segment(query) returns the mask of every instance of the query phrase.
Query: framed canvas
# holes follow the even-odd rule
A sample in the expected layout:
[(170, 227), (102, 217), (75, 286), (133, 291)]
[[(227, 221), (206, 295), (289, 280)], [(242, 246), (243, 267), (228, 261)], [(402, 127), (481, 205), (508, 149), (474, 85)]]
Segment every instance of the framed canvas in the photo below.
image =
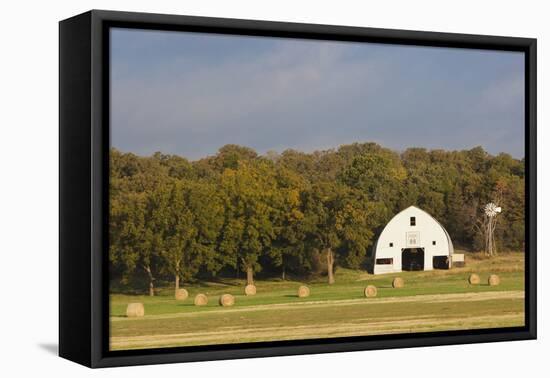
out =
[(60, 22), (60, 190), (59, 355), (90, 367), (100, 367), (531, 339), (536, 338), (536, 39), (104, 11), (94, 10)]

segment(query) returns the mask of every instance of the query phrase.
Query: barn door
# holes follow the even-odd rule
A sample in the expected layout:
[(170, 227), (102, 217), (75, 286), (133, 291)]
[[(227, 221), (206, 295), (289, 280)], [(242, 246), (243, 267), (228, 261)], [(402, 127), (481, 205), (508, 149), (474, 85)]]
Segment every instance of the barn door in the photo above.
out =
[(415, 271), (424, 270), (424, 248), (404, 248), (402, 254), (402, 270), (407, 271)]

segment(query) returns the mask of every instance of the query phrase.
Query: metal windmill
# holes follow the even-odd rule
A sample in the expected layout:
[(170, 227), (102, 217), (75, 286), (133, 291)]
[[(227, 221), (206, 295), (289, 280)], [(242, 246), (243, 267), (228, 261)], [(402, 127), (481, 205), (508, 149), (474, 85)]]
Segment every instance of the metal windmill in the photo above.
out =
[(497, 219), (497, 215), (502, 212), (502, 208), (498, 206), (495, 203), (491, 202), (484, 206), (485, 222), (484, 221), (485, 234), (485, 251), (487, 255), (492, 256), (497, 254), (496, 246), (494, 238), (494, 233)]

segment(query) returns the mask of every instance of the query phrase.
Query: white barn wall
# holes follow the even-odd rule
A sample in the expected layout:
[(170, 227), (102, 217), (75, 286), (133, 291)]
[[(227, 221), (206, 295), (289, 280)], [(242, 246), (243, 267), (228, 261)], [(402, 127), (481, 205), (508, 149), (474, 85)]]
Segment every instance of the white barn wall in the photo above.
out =
[[(433, 270), (433, 256), (451, 256), (453, 252), (453, 248), (451, 240), (443, 226), (428, 213), (414, 206), (410, 206), (393, 217), (388, 223), (381, 233), (375, 247), (374, 274), (402, 272), (402, 249), (407, 248), (424, 248), (424, 270)], [(379, 265), (375, 262), (381, 258), (393, 258), (393, 265)], [(415, 244), (409, 242), (407, 237), (408, 233), (417, 233), (418, 237)], [(410, 217), (416, 217), (416, 225), (411, 227), (410, 223)], [(390, 243), (394, 244), (390, 248)]]

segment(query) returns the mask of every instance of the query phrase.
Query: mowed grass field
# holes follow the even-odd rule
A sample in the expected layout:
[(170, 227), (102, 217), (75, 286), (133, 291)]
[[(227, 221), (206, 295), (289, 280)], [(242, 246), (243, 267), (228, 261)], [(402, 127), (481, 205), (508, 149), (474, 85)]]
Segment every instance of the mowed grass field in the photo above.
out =
[[(112, 294), (110, 304), (110, 350), (118, 350), (233, 343), (351, 336), (520, 326), (524, 326), (524, 257), (522, 253), (507, 253), (491, 259), (468, 254), (466, 258), (466, 267), (426, 272), (408, 272), (375, 276), (362, 271), (337, 269), (335, 285), (328, 285), (321, 279), (309, 282), (270, 280), (256, 280), (257, 295), (244, 296), (244, 280), (223, 280), (219, 282), (208, 282), (184, 287), (190, 292), (186, 301), (175, 301), (172, 288), (162, 289), (156, 297)], [(142, 302), (145, 307), (145, 316), (141, 318), (127, 318), (125, 314), (127, 303)], [(219, 296), (225, 293), (234, 294), (236, 301), (233, 307), (221, 307), (218, 303)], [(201, 307), (194, 306), (193, 299), (197, 293), (208, 294), (209, 304)], [(377, 298), (364, 298), (363, 290), (370, 283), (378, 288)], [(297, 298), (297, 288), (304, 283), (312, 290), (308, 298)], [(470, 285), (466, 280), (473, 271), (481, 276), (481, 285)], [(498, 274), (502, 282), (497, 286), (488, 286), (487, 279), (491, 273)], [(393, 289), (391, 283), (397, 275), (405, 280), (405, 288)]]

